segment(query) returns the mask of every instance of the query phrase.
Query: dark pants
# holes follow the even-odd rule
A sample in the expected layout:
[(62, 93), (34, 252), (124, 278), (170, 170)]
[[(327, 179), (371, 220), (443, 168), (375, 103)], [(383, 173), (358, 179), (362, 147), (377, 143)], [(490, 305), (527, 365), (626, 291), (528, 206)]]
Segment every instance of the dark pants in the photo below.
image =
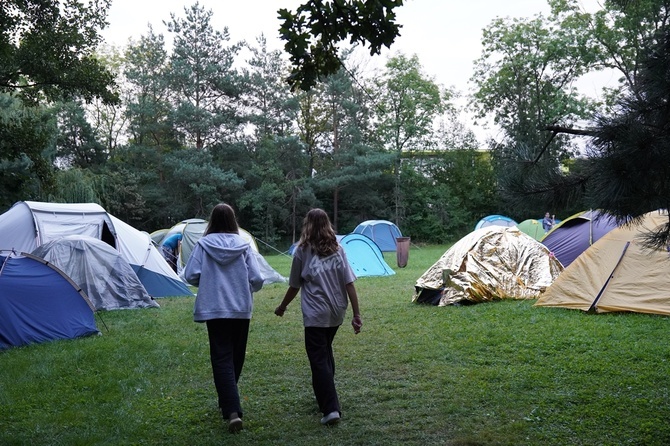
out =
[(237, 384), (240, 377), (245, 359), (246, 348), (250, 323), (250, 319), (215, 319), (206, 321), (210, 347), (210, 355), (215, 386), (218, 396), (218, 401), (223, 417), (228, 418), (232, 412), (237, 412), (241, 418), (242, 412)]
[(315, 327), (305, 327), (305, 346), (311, 369), (312, 375), (312, 384), (315, 395), (320, 411), (325, 415), (335, 411), (340, 412), (340, 407), (334, 381), (335, 367), (332, 345), (334, 338), (339, 327), (331, 327), (327, 328)]

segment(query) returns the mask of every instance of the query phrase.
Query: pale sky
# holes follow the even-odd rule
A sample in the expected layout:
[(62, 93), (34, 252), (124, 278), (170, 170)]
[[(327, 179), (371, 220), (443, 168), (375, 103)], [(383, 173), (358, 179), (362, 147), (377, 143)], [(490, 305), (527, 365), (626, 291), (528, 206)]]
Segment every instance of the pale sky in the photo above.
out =
[[(389, 54), (399, 51), (407, 55), (417, 54), (425, 73), (439, 84), (467, 93), (473, 69), (473, 61), (480, 56), (482, 30), (497, 17), (529, 17), (549, 11), (546, 0), (406, 0), (404, 5), (397, 9), (397, 22), (402, 25), (401, 34), (390, 50), (375, 58), (374, 63), (382, 66)], [(200, 0), (200, 4), (213, 11), (212, 23), (216, 29), (228, 28), (232, 42), (243, 40), (254, 42), (259, 35), (264, 34), (268, 41), (269, 49), (283, 49), (283, 45), (278, 36), (279, 21), (276, 11), (281, 8), (295, 10), (302, 0)], [(171, 12), (183, 18), (185, 6), (190, 7), (196, 1), (174, 0), (113, 0), (108, 17), (110, 25), (102, 34), (110, 45), (124, 46), (130, 38), (137, 39), (147, 32), (149, 22), (156, 33), (161, 33), (168, 37), (163, 21), (170, 21)], [(579, 0), (588, 13), (596, 10), (599, 0)], [(601, 79), (587, 82), (582, 88), (595, 92), (600, 89)], [(484, 136), (481, 129), (474, 129), (479, 137)]]

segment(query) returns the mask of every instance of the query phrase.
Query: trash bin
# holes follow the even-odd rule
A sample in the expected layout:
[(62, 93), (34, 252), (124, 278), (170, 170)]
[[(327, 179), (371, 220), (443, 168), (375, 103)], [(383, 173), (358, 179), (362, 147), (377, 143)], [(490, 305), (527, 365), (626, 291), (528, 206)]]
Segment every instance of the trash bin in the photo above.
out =
[(410, 237), (397, 237), (396, 240), (396, 245), (397, 261), (398, 267), (403, 268), (407, 265), (408, 261), (410, 241)]

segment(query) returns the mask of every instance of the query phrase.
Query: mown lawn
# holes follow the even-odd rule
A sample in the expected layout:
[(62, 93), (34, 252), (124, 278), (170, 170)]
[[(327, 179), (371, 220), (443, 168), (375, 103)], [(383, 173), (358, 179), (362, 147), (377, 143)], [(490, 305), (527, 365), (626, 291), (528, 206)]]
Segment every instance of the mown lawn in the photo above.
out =
[[(297, 299), (281, 319), (272, 313), (284, 293), (285, 285), (271, 284), (257, 294), (246, 363), (240, 384), (245, 412), (245, 430), (235, 436), (228, 434), (217, 411), (204, 325), (192, 322), (192, 298), (161, 299), (159, 309), (104, 312), (98, 322), (102, 336), (16, 348), (0, 353), (0, 445), (12, 445), (415, 445), (670, 445), (670, 343), (670, 318), (637, 314), (591, 315), (572, 310), (533, 307), (533, 301), (505, 301), (469, 306), (441, 308), (411, 304), (414, 281), (444, 253), (447, 246), (412, 247), (407, 268), (397, 268), (394, 253), (385, 256), (397, 274), (391, 277), (361, 278), (356, 283), (360, 295), (364, 325), (362, 333), (355, 336), (347, 321), (336, 337), (337, 384), (343, 409), (343, 422), (332, 428), (321, 427), (311, 388), (309, 369), (303, 348), (301, 316)], [(283, 256), (267, 256), (269, 263), (286, 276), (291, 260)]]

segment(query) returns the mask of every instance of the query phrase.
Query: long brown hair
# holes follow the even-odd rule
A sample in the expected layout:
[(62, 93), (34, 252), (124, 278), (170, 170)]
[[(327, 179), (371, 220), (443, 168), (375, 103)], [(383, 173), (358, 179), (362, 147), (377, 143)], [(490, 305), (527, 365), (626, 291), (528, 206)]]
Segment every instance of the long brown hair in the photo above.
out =
[(213, 233), (232, 233), (239, 234), (239, 228), (233, 208), (229, 205), (225, 203), (219, 203), (212, 210), (208, 225), (205, 231), (204, 236)]
[(309, 211), (305, 217), (303, 223), (302, 231), (298, 246), (308, 246), (317, 253), (318, 256), (323, 257), (328, 256), (338, 251), (339, 247), (335, 232), (332, 227), (331, 223), (327, 214), (323, 209), (316, 208)]

